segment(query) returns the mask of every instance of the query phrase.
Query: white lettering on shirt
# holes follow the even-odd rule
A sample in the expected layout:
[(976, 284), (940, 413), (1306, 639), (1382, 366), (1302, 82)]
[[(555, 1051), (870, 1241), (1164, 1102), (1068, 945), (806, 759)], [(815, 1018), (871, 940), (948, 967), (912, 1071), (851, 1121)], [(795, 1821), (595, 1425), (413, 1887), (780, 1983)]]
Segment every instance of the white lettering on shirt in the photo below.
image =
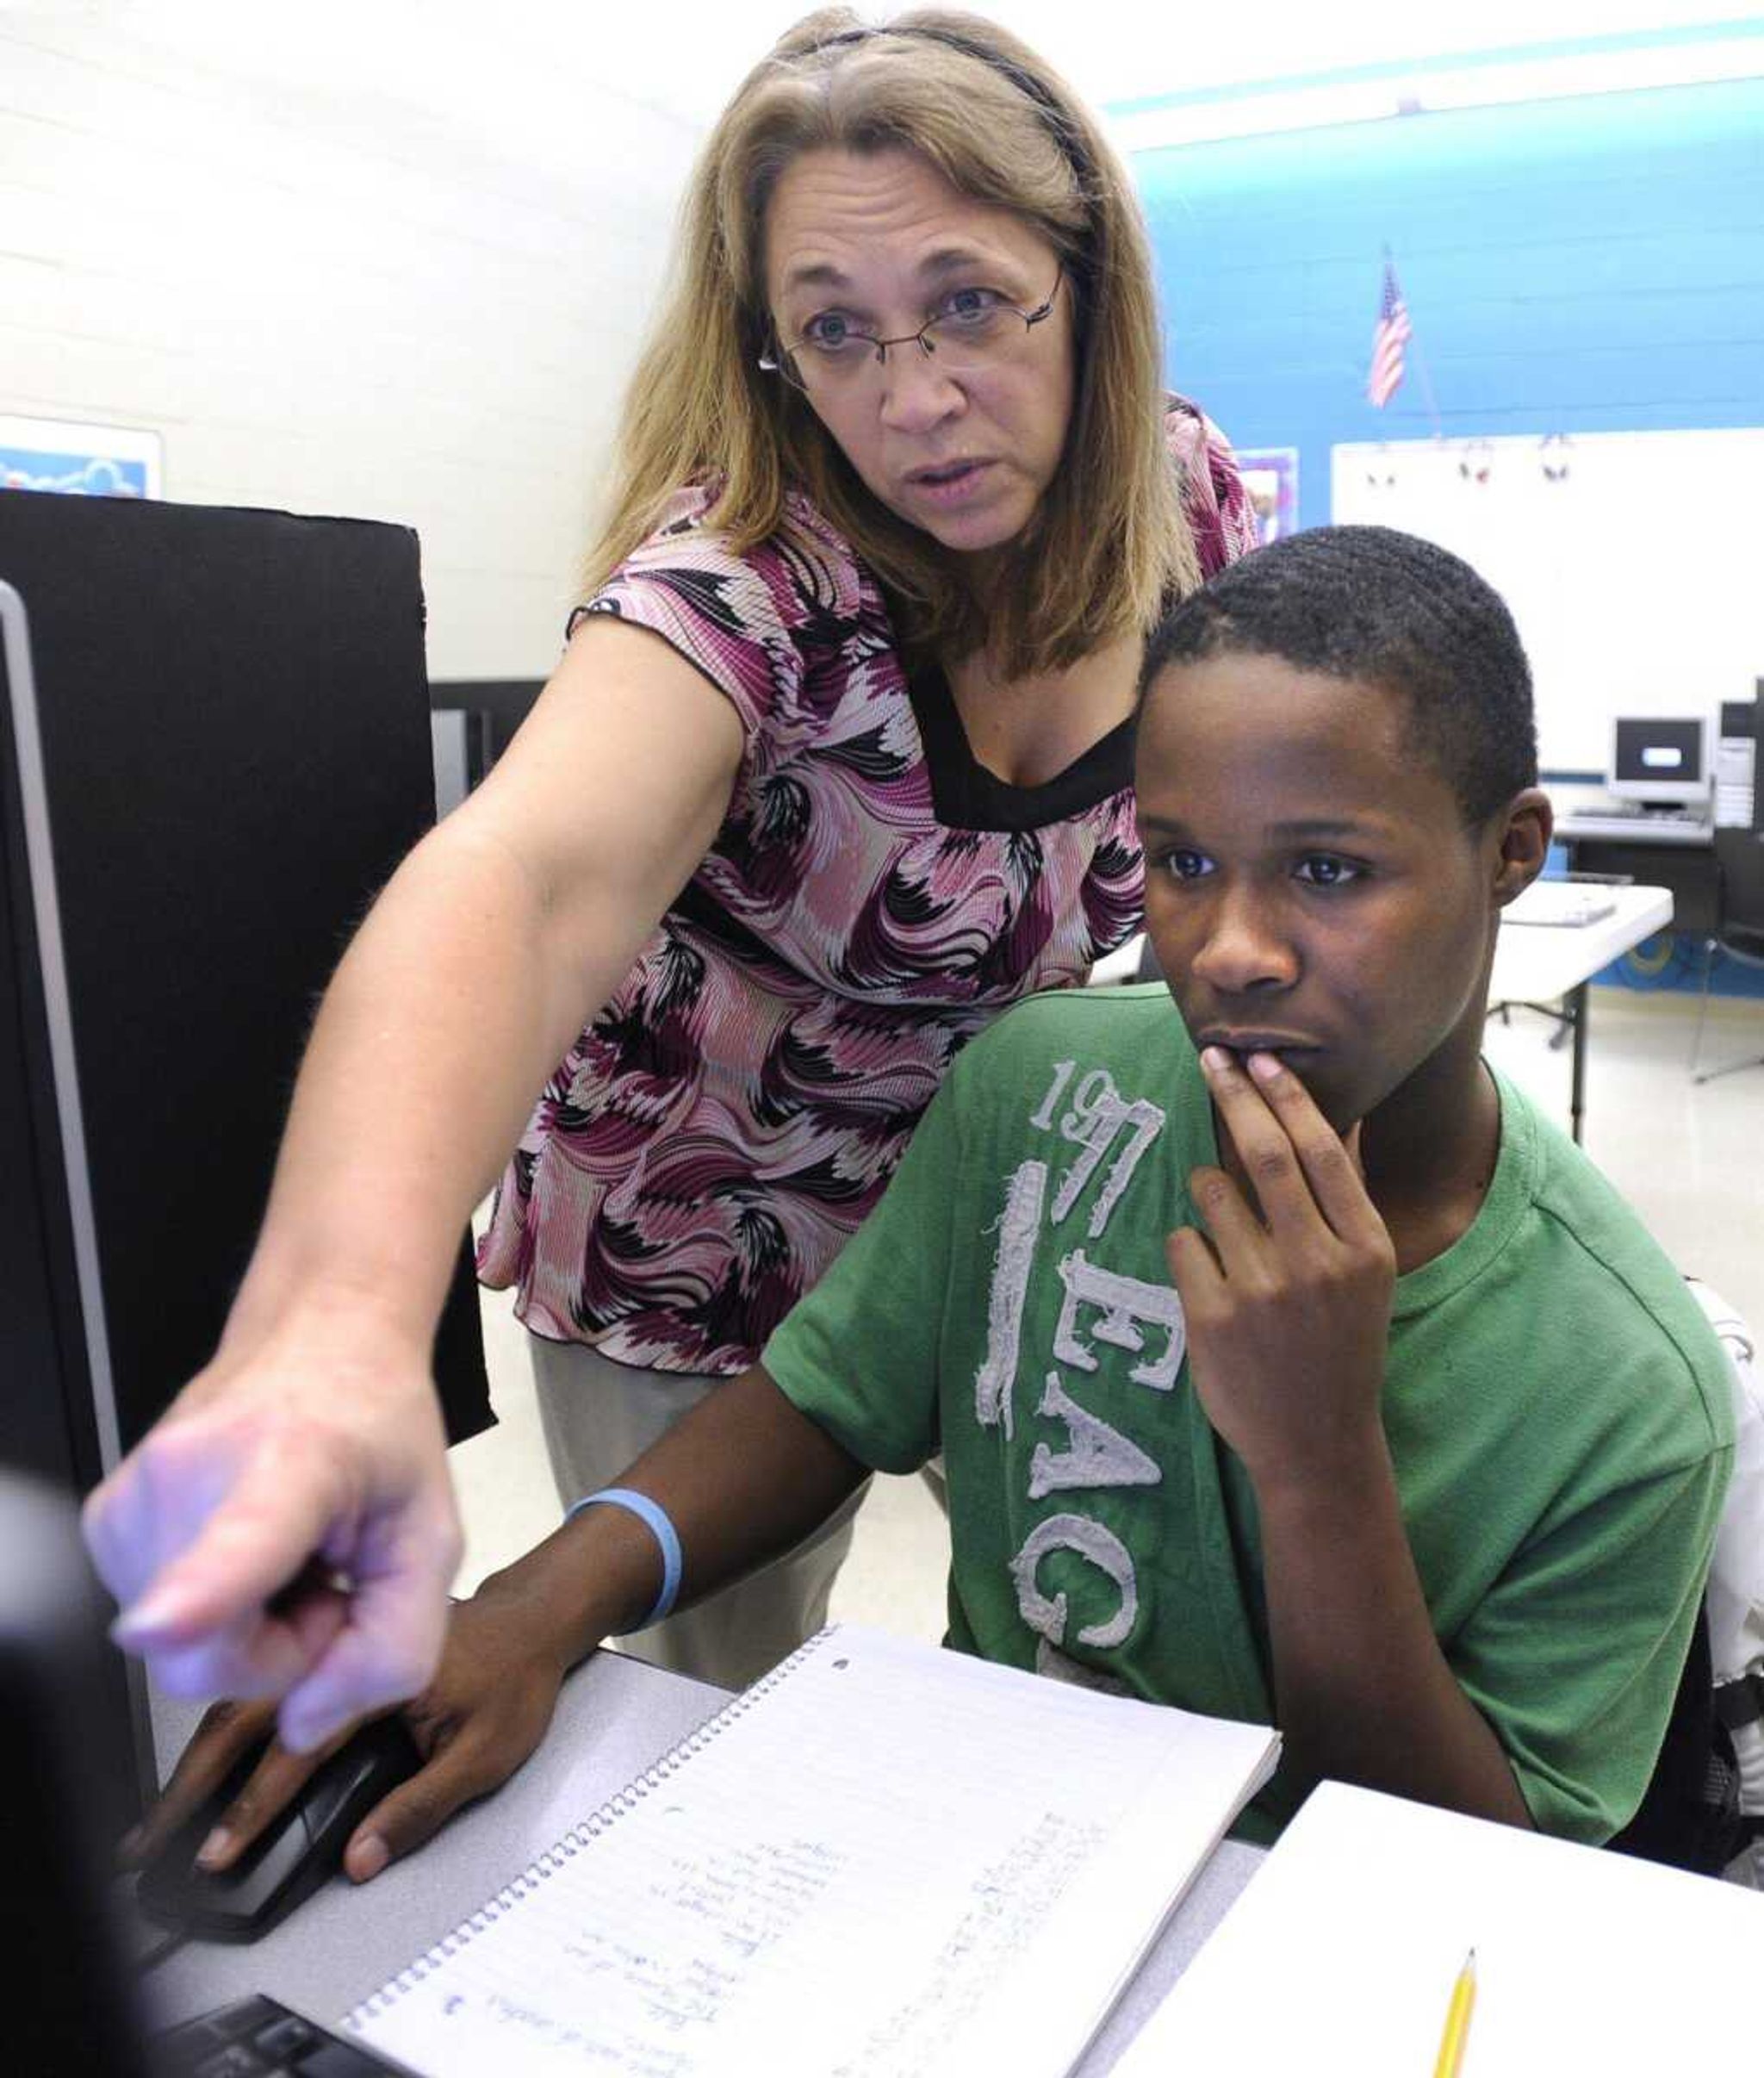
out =
[(1120, 1645), (1131, 1633), (1137, 1614), (1136, 1577), (1132, 1558), (1120, 1539), (1101, 1524), (1081, 1515), (1065, 1514), (1047, 1518), (1031, 1533), (1011, 1565), (1020, 1615), (1026, 1625), (1055, 1646), (1064, 1645), (1068, 1614), (1068, 1600), (1063, 1590), (1051, 1597), (1042, 1595), (1034, 1580), (1040, 1560), (1054, 1550), (1075, 1552), (1115, 1583), (1119, 1594), (1119, 1608), (1109, 1621), (1086, 1626), (1078, 1633), (1078, 1642), (1100, 1650)]
[[(1081, 1071), (1075, 1061), (1053, 1062), (1050, 1084), (1027, 1123), (1034, 1132), (1053, 1133), (1078, 1150), (1049, 1195), (1051, 1164), (1025, 1160), (1009, 1179), (989, 1295), (987, 1347), (975, 1380), (976, 1415), (980, 1426), (1013, 1434), (1012, 1394), (1021, 1355), (1023, 1321), (1044, 1210), (1051, 1226), (1062, 1225), (1100, 1176), (1086, 1224), (1086, 1240), (1100, 1240), (1140, 1164), (1164, 1129), (1167, 1113), (1148, 1099), (1125, 1098), (1106, 1068)], [(1164, 1392), (1173, 1388), (1186, 1349), (1183, 1316), (1176, 1291), (1094, 1266), (1078, 1248), (1058, 1263), (1063, 1294), (1052, 1353), (1059, 1365), (1091, 1374), (1099, 1369), (1098, 1343), (1140, 1359), (1128, 1373), (1132, 1382)], [(1056, 1550), (1071, 1551), (1113, 1583), (1119, 1600), (1115, 1613), (1081, 1629), (1077, 1643), (1102, 1651), (1122, 1644), (1133, 1632), (1138, 1608), (1136, 1568), (1121, 1539), (1087, 1515), (1056, 1515), (1034, 1527), (1009, 1564), (1021, 1618), (1040, 1637), (1042, 1654), (1065, 1645), (1068, 1613), (1066, 1594), (1044, 1595), (1035, 1578), (1040, 1561)], [(1047, 1370), (1037, 1413), (1065, 1427), (1064, 1446), (1038, 1440), (1028, 1465), (1028, 1499), (1035, 1502), (1059, 1492), (1158, 1486), (1164, 1478), (1161, 1465), (1117, 1428), (1074, 1401), (1057, 1370)]]
[(1142, 1098), (1125, 1104), (1112, 1088), (1093, 1107), (1084, 1141), (1084, 1150), (1062, 1179), (1052, 1208), (1052, 1221), (1056, 1225), (1063, 1223), (1111, 1147), (1124, 1129), (1132, 1128), (1133, 1136), (1115, 1161), (1091, 1211), (1087, 1229), (1090, 1239), (1099, 1238), (1140, 1159), (1156, 1140), (1166, 1120), (1163, 1110)]
[(1046, 1163), (1031, 1160), (1022, 1163), (1009, 1179), (989, 1296), (987, 1347), (975, 1379), (976, 1420), (983, 1428), (1002, 1425), (1006, 1439), (1013, 1435), (1012, 1389), (1017, 1367), (1022, 1323), (1049, 1173)]
[(1174, 1288), (1156, 1286), (1092, 1264), (1079, 1249), (1060, 1260), (1058, 1271), (1065, 1290), (1054, 1338), (1053, 1353), (1057, 1359), (1088, 1372), (1097, 1369), (1098, 1357), (1079, 1335), (1079, 1310), (1087, 1304), (1099, 1309), (1102, 1316), (1090, 1325), (1093, 1340), (1137, 1354), (1146, 1350), (1145, 1325), (1163, 1329), (1166, 1341), (1162, 1355), (1135, 1366), (1130, 1374), (1134, 1382), (1165, 1392), (1174, 1385), (1185, 1349), (1185, 1328), (1179, 1299)]
[(1051, 1129), (1053, 1121), (1053, 1108), (1058, 1103), (1076, 1066), (1075, 1061), (1069, 1060), (1055, 1063), (1053, 1080), (1042, 1104), (1029, 1119), (1030, 1125), (1040, 1131)]
[(1157, 1462), (1115, 1428), (1078, 1405), (1062, 1387), (1057, 1372), (1048, 1372), (1038, 1412), (1067, 1425), (1071, 1447), (1057, 1454), (1044, 1442), (1038, 1443), (1032, 1457), (1028, 1492), (1033, 1501), (1057, 1490), (1157, 1484), (1164, 1476)]

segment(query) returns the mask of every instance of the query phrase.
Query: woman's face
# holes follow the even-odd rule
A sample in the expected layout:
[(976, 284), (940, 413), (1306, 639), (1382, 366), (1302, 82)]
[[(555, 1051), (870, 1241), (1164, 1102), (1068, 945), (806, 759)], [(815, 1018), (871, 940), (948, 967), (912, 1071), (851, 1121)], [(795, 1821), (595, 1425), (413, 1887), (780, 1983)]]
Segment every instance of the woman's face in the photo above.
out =
[[(778, 181), (766, 215), (766, 280), (773, 322), (786, 349), (807, 335), (837, 336), (843, 329), (896, 340), (879, 365), (870, 351), (834, 383), (810, 376), (808, 401), (869, 490), (888, 508), (953, 551), (969, 555), (998, 548), (1022, 532), (1060, 464), (1072, 403), (1075, 355), (1071, 299), (1054, 247), (1041, 233), (1006, 210), (966, 196), (919, 157), (902, 148), (864, 154), (829, 148), (799, 154)], [(994, 364), (960, 376), (907, 338), (935, 316), (999, 302), (1028, 312), (1053, 296), (1053, 310)]]

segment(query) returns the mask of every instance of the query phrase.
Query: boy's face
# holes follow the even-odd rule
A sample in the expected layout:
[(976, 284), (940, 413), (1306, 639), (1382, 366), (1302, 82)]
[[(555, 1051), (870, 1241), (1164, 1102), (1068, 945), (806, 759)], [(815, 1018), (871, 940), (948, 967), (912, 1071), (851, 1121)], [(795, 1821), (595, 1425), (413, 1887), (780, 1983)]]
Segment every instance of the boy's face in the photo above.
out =
[(1486, 962), (1496, 928), (1505, 818), (1470, 831), (1448, 781), (1406, 742), (1407, 708), (1401, 697), (1375, 685), (1305, 672), (1271, 656), (1233, 654), (1165, 669), (1148, 689), (1138, 737), (1138, 810), (1146, 855), (1147, 930), (1195, 1043), (1274, 1051), (1286, 1060), (1339, 1132), (1370, 1113), (1458, 1031), (1483, 1019)]

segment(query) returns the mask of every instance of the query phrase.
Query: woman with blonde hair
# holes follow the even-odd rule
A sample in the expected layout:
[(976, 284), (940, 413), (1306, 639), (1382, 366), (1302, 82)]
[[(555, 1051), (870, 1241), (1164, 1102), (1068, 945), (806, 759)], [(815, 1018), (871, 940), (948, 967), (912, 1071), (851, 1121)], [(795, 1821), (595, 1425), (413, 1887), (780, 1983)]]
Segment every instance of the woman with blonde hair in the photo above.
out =
[[(1076, 985), (1137, 926), (1142, 884), (1129, 779), (1136, 666), (1159, 605), (1250, 545), (1246, 505), (1225, 448), (1194, 408), (1163, 395), (1150, 262), (1128, 183), (1090, 115), (1032, 51), (979, 16), (924, 9), (875, 28), (836, 9), (805, 19), (752, 72), (710, 138), (690, 190), (676, 283), (630, 389), (613, 495), (562, 661), (515, 743), (481, 788), (410, 855), (376, 905), (328, 991), (300, 1077), (264, 1231), (218, 1354), (90, 1506), (88, 1534), (126, 1610), (119, 1630), (175, 1688), (282, 1696), (283, 1740), (307, 1748), (359, 1710), (419, 1688), (438, 1652), (444, 1593), (458, 1548), (427, 1356), (458, 1227), (518, 1141), (480, 1256), (486, 1282), (516, 1285), (560, 1489), (584, 1497), (759, 1348), (873, 1205), (953, 1054), (1003, 1007), (1034, 990)], [(818, 1624), (849, 1521), (645, 1640), (655, 1658), (726, 1683), (742, 1682)]]

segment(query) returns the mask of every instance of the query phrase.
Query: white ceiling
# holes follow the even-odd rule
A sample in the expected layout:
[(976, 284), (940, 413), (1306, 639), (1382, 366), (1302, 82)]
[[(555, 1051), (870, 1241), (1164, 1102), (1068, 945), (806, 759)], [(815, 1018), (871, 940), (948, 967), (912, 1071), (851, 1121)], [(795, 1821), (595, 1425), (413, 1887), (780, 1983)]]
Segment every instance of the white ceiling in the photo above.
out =
[[(702, 130), (774, 35), (805, 9), (785, 0), (312, 0), (272, 8), (256, 0), (73, 0), (44, 9), (262, 83), (282, 82), (301, 96), (391, 103), (457, 120), (476, 111), (488, 128), (520, 107), (527, 144), (541, 159), (568, 153), (558, 135), (584, 110), (583, 89), (612, 90)], [(1488, 0), (1426, 6), (1415, 0), (1264, 0), (1258, 4), (1173, 6), (1166, 0), (993, 0), (983, 8), (1046, 53), (1094, 103), (1191, 90), (1392, 59), (1412, 60), (1568, 37), (1609, 34), (1736, 18), (1732, 9), (1670, 0)], [(891, 11), (885, 6), (862, 9), (869, 19)]]

